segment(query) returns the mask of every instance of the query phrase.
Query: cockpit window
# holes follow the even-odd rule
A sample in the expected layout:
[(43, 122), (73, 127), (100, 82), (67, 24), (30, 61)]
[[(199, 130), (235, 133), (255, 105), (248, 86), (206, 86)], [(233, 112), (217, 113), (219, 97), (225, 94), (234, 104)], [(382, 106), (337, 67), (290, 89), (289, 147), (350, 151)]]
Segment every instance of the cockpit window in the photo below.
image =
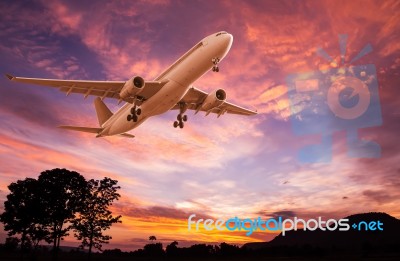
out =
[(215, 35), (217, 36), (224, 34), (227, 34), (227, 32), (223, 31), (218, 33)]

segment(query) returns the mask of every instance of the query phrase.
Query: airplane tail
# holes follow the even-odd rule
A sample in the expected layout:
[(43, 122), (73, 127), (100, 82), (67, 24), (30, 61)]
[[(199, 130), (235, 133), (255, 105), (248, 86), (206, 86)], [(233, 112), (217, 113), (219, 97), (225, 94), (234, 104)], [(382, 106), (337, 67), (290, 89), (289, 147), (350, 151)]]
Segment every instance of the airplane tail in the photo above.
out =
[(102, 126), (113, 114), (101, 99), (102, 98), (98, 97), (94, 100), (94, 105), (96, 110), (98, 121), (100, 126)]
[[(103, 130), (102, 126), (113, 114), (101, 99), (99, 97), (94, 100), (94, 104), (96, 111), (97, 116), (100, 127), (96, 128), (90, 127), (68, 126), (59, 126), (59, 128), (70, 130), (97, 134), (96, 137), (102, 137), (101, 133)], [(127, 138), (134, 138), (135, 136), (131, 134), (127, 133), (123, 133), (119, 134), (119, 136)]]

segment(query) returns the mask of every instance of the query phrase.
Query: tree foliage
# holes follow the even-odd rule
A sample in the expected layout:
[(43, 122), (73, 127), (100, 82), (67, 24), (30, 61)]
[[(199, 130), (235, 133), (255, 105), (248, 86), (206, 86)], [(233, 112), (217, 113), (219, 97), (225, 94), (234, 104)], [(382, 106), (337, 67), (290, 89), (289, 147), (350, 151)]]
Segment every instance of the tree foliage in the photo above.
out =
[(105, 178), (102, 180), (89, 180), (87, 185), (89, 192), (86, 196), (83, 202), (83, 207), (80, 212), (78, 217), (74, 221), (75, 236), (81, 241), (81, 247), (89, 247), (89, 256), (93, 247), (101, 251), (102, 245), (108, 243), (112, 236), (103, 235), (103, 231), (109, 229), (113, 223), (121, 222), (120, 220), (121, 216), (112, 216), (112, 213), (109, 209), (114, 200), (118, 200), (120, 196), (116, 191), (121, 188), (117, 185), (117, 181), (109, 178)]
[(167, 251), (165, 251), (168, 257), (175, 257), (177, 255), (178, 251), (178, 247), (177, 247), (179, 243), (176, 241), (171, 242), (168, 246), (167, 244), (166, 250)]
[(71, 227), (68, 223), (72, 223), (75, 217), (75, 214), (83, 209), (83, 203), (88, 191), (87, 182), (83, 176), (76, 172), (57, 168), (58, 169), (47, 170), (42, 172), (38, 179), (41, 188), (40, 197), (40, 203), (46, 214), (43, 218), (42, 222), (46, 224), (50, 233), (50, 237), (53, 243), (54, 250), (57, 251), (59, 247), (61, 239), (67, 235)]
[(8, 187), (11, 193), (7, 195), (7, 199), (4, 203), (4, 211), (0, 216), (0, 221), (4, 224), (4, 228), (8, 233), (9, 236), (17, 235), (21, 235), (21, 248), (23, 248), (31, 243), (37, 246), (40, 241), (44, 239), (48, 239), (48, 233), (45, 228), (45, 227), (41, 221), (43, 219), (44, 211), (40, 203), (39, 194), (40, 188), (37, 179), (27, 178), (24, 180), (19, 180), (15, 183), (11, 183)]
[(93, 246), (100, 251), (103, 243), (107, 243), (112, 237), (103, 235), (103, 231), (109, 229), (113, 223), (120, 222), (121, 216), (113, 216), (109, 208), (114, 200), (118, 200), (120, 196), (116, 191), (121, 188), (116, 185), (117, 181), (109, 178), (88, 181), (78, 173), (64, 169), (51, 169), (41, 173), (38, 179), (28, 178), (12, 183), (8, 186), (10, 193), (4, 203), (4, 212), (0, 215), (0, 219), (9, 236), (19, 235), (17, 244), (21, 245), (22, 250), (32, 245), (36, 247), (42, 239), (53, 243), (54, 258), (56, 259), (61, 240), (74, 228), (76, 235), (82, 242), (83, 247), (88, 246), (90, 253)]

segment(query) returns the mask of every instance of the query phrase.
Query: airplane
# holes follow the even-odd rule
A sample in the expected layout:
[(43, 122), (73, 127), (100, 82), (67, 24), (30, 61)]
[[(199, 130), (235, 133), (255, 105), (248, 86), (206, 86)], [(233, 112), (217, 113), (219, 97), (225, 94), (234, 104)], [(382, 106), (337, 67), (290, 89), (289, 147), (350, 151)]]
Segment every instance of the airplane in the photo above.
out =
[[(176, 128), (183, 128), (188, 118), (185, 112), (189, 110), (194, 110), (196, 115), (199, 111), (205, 112), (206, 116), (213, 112), (218, 117), (226, 113), (242, 115), (254, 115), (258, 113), (226, 101), (226, 91), (218, 88), (209, 94), (191, 85), (208, 71), (219, 72), (219, 64), (230, 50), (234, 36), (224, 31), (207, 36), (188, 51), (152, 81), (145, 81), (141, 76), (135, 76), (127, 81), (104, 81), (68, 80), (15, 77), (9, 74), (5, 74), (9, 80), (23, 83), (40, 85), (57, 88), (68, 95), (72, 93), (83, 94), (86, 99), (89, 95), (97, 96), (94, 101), (99, 127), (58, 126), (64, 129), (92, 133), (99, 137), (118, 135), (125, 137), (133, 138), (135, 136), (127, 132), (137, 127), (150, 117), (162, 114), (170, 110), (179, 110), (176, 121), (172, 124)], [(111, 98), (126, 102), (116, 113), (112, 113), (102, 100), (106, 98)]]

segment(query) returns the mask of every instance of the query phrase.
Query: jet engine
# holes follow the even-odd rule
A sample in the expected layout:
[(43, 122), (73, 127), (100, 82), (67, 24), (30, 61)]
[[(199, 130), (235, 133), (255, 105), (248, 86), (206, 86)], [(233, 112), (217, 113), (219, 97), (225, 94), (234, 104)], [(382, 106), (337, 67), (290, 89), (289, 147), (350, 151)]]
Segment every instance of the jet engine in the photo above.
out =
[(208, 95), (202, 104), (201, 110), (208, 111), (221, 105), (225, 102), (226, 98), (226, 93), (223, 89), (219, 89), (215, 91), (214, 91), (209, 94)]
[(120, 92), (120, 98), (123, 99), (135, 96), (139, 94), (143, 89), (144, 85), (145, 87), (145, 82), (143, 78), (139, 76), (134, 76), (136, 77), (132, 77), (130, 80), (126, 81), (126, 82)]

